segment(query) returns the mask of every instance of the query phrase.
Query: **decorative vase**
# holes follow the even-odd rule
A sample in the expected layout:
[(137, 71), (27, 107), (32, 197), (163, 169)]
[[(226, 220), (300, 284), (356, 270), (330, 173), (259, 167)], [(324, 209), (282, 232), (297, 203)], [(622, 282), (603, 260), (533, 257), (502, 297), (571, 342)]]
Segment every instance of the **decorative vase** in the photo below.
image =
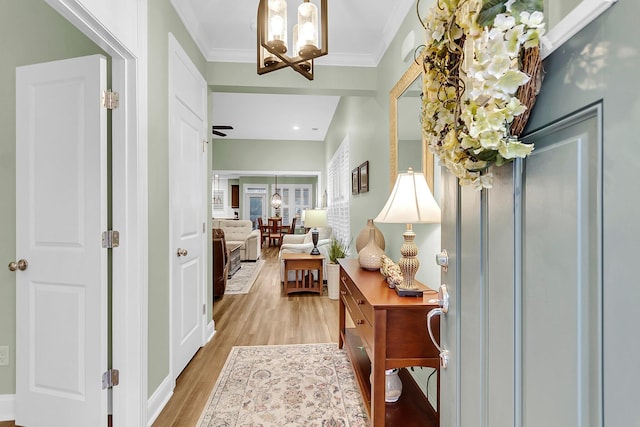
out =
[[(402, 393), (402, 383), (398, 375), (399, 369), (395, 368), (393, 369), (385, 370), (385, 402), (389, 403), (393, 403), (398, 401)], [(370, 375), (370, 383), (373, 384), (373, 371)]]
[(334, 300), (340, 299), (339, 298), (340, 269), (339, 264), (328, 263), (326, 264), (327, 276), (327, 280), (328, 298)]
[(379, 270), (382, 264), (382, 256), (384, 255), (384, 251), (376, 244), (375, 239), (375, 228), (369, 228), (369, 242), (358, 253), (358, 257), (360, 266), (364, 269), (369, 270)]
[(359, 233), (356, 239), (356, 251), (358, 252), (368, 243), (369, 239), (369, 229), (372, 228), (375, 230), (375, 240), (377, 245), (383, 250), (385, 249), (385, 241), (383, 233), (380, 231), (374, 223), (373, 219), (368, 219), (367, 224)]
[(385, 371), (385, 402), (392, 403), (397, 402), (400, 397), (402, 393), (402, 383), (398, 375), (398, 369), (390, 369)]

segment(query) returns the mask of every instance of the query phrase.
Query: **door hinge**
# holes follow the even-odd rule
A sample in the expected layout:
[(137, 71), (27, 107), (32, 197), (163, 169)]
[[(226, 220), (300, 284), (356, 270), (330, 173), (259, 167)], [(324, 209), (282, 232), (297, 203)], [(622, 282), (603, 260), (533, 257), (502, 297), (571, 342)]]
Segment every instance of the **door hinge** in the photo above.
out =
[(104, 107), (110, 110), (115, 109), (119, 107), (119, 93), (113, 91), (109, 89), (103, 92), (102, 97), (102, 103)]
[(119, 232), (114, 230), (109, 230), (102, 233), (102, 247), (105, 248), (110, 249), (114, 248), (119, 247)]
[(206, 233), (206, 223), (204, 222), (203, 221), (202, 226), (203, 234)]
[(203, 304), (203, 313), (201, 314), (206, 315), (206, 304)]
[(206, 145), (207, 143), (208, 145), (208, 140), (203, 140), (202, 143), (202, 149), (203, 153), (207, 151), (205, 149)]
[(110, 369), (103, 373), (102, 378), (102, 389), (112, 388), (115, 386), (119, 385), (119, 370), (115, 369)]

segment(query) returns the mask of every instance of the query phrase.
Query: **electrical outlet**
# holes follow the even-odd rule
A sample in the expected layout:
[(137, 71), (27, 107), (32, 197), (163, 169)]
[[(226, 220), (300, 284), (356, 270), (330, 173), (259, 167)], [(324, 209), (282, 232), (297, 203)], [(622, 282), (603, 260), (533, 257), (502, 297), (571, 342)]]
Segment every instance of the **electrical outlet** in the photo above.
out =
[(0, 366), (8, 366), (9, 364), (9, 347), (7, 346), (0, 346)]

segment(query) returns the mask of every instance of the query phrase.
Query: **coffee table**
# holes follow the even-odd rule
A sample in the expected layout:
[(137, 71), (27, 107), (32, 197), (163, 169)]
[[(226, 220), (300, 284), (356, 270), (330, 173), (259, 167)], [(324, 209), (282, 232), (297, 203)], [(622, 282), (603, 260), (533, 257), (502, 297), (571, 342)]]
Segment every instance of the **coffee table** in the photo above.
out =
[[(286, 253), (281, 256), (284, 263), (284, 287), (286, 295), (296, 292), (314, 292), (322, 294), (323, 282), (323, 265), (324, 255), (311, 255), (307, 253)], [(295, 272), (295, 281), (288, 280), (290, 270)], [(314, 282), (312, 271), (318, 270), (318, 280)]]
[(242, 244), (238, 243), (227, 243), (226, 246), (229, 255), (228, 259), (229, 267), (228, 274), (228, 278), (230, 278), (241, 268), (240, 251)]

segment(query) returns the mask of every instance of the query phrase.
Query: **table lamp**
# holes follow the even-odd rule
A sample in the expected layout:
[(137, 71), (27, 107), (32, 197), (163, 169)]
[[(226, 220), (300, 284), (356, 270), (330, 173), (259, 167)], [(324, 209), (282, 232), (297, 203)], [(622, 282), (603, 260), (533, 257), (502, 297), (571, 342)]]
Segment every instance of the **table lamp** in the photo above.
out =
[(327, 211), (324, 209), (310, 209), (304, 211), (304, 223), (305, 227), (312, 228), (312, 241), (314, 246), (310, 253), (312, 255), (319, 255), (320, 253), (317, 247), (318, 238), (319, 234), (317, 227), (325, 227), (327, 224)]
[(422, 173), (415, 173), (410, 167), (407, 173), (398, 174), (394, 187), (385, 205), (374, 221), (378, 223), (407, 223), (407, 228), (403, 235), (404, 241), (400, 251), (402, 256), (398, 262), (404, 281), (402, 285), (395, 288), (399, 295), (407, 295), (419, 296), (423, 293), (413, 283), (415, 275), (419, 267), (419, 262), (417, 258), (418, 248), (415, 242), (415, 234), (412, 229), (412, 223), (441, 223), (441, 211), (432, 194)]

